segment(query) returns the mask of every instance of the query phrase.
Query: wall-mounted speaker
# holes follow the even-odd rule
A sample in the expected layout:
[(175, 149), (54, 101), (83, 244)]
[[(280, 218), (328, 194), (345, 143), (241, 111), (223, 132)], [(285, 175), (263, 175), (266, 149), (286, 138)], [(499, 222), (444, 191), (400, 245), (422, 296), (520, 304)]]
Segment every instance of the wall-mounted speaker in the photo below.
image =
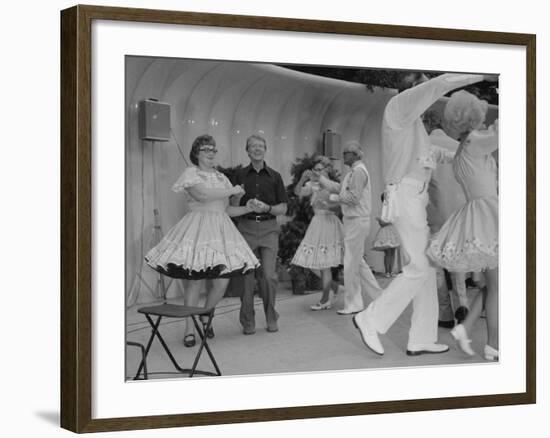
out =
[(171, 105), (167, 103), (161, 102), (154, 99), (147, 99), (139, 102), (139, 135), (142, 140), (157, 141), (169, 141), (171, 137), (170, 120)]
[(337, 159), (341, 159), (341, 135), (332, 131), (328, 129), (323, 132), (323, 155), (324, 155), (330, 158)]

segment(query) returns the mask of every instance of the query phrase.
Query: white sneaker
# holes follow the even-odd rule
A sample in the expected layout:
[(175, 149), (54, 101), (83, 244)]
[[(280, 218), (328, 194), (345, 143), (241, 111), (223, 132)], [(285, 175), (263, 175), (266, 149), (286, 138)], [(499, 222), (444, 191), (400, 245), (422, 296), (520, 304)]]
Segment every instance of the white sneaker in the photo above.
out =
[(485, 345), (484, 350), (484, 356), (487, 361), (498, 361), (499, 357), (499, 353), (498, 350), (497, 350), (492, 347), (488, 345)]
[(468, 337), (466, 330), (462, 324), (458, 324), (450, 332), (454, 339), (457, 340), (460, 347), (465, 353), (471, 356), (476, 355), (470, 345), (472, 341)]
[(331, 304), (330, 300), (328, 300), (324, 303), (319, 302), (310, 306), (310, 309), (314, 311), (323, 310), (327, 310), (331, 308)]

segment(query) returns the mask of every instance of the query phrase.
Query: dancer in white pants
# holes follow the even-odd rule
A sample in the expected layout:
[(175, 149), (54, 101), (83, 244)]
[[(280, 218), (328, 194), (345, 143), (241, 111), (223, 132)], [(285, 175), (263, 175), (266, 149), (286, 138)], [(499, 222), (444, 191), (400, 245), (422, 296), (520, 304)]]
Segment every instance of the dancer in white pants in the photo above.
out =
[(366, 293), (373, 299), (379, 295), (381, 291), (380, 287), (364, 258), (366, 248), (366, 240), (369, 236), (371, 223), (371, 186), (369, 173), (365, 165), (361, 160), (363, 153), (358, 142), (349, 142), (343, 147), (344, 164), (350, 166), (351, 170), (340, 184), (320, 175), (319, 180), (320, 184), (332, 192), (329, 199), (334, 202), (339, 202), (342, 208), (344, 232), (344, 283), (345, 289), (343, 309), (336, 311), (343, 316), (356, 313), (364, 309), (362, 292)]
[(429, 236), (426, 211), (428, 182), (436, 161), (432, 150), (430, 141), (420, 116), (440, 98), (450, 91), (483, 80), (485, 76), (464, 74), (444, 74), (429, 80), (421, 73), (405, 73), (399, 93), (390, 100), (386, 107), (382, 124), (382, 146), (384, 179), (386, 183), (386, 211), (382, 213), (382, 220), (394, 223), (402, 241), (403, 247), (411, 260), (403, 268), (403, 273), (398, 276), (367, 309), (354, 316), (354, 324), (359, 331), (366, 346), (379, 355), (385, 352), (378, 335), (387, 331), (412, 300), (413, 307), (407, 352), (408, 356), (426, 353), (442, 353), (448, 351), (449, 346), (436, 343), (437, 335), (438, 306), (435, 269), (431, 266), (425, 254)]

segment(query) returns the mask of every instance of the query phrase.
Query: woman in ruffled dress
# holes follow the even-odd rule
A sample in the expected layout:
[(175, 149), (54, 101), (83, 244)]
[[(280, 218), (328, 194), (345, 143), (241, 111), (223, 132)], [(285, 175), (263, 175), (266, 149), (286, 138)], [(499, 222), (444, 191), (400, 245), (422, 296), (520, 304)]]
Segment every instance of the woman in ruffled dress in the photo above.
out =
[[(385, 276), (390, 277), (394, 276), (393, 270), (396, 253), (401, 244), (398, 234), (394, 227), (390, 222), (386, 222), (379, 217), (375, 218), (378, 222), (380, 227), (375, 237), (373, 244), (373, 250), (382, 251), (384, 252), (384, 260)], [(382, 194), (381, 198), (384, 203), (384, 195)]]
[[(189, 280), (184, 299), (185, 305), (197, 307), (200, 293), (205, 286), (205, 279), (211, 279), (211, 288), (206, 297), (205, 308), (214, 308), (224, 295), (230, 277), (242, 274), (259, 266), (259, 261), (231, 220), (229, 216), (239, 216), (253, 211), (247, 206), (229, 206), (229, 196), (243, 196), (245, 190), (240, 186), (233, 186), (225, 175), (215, 169), (216, 141), (209, 135), (201, 135), (194, 140), (189, 157), (194, 166), (187, 167), (171, 189), (178, 193), (183, 192), (190, 210), (164, 237), (145, 257), (146, 262), (155, 270), (170, 277)], [(188, 317), (186, 324), (184, 344), (187, 348), (196, 344), (193, 322)], [(212, 329), (206, 333), (209, 338), (215, 336)]]
[(450, 216), (438, 233), (433, 236), (428, 248), (428, 255), (438, 264), (450, 271), (463, 272), (484, 272), (487, 284), (487, 288), (476, 296), (466, 319), (454, 328), (451, 333), (463, 351), (470, 355), (474, 355), (468, 336), (480, 315), (485, 304), (487, 327), (487, 343), (484, 348), (484, 357), (488, 360), (498, 360), (498, 249), (498, 215), (497, 166), (492, 153), (498, 149), (498, 129), (497, 122), (488, 129), (482, 130), (488, 106), (486, 102), (465, 91), (459, 91), (452, 95), (444, 110), (445, 130), (460, 143), (453, 162), (454, 173), (466, 196), (466, 204)]
[(327, 177), (332, 166), (330, 159), (324, 156), (317, 156), (314, 161), (313, 170), (304, 170), (295, 188), (295, 194), (300, 197), (311, 196), (310, 202), (314, 211), (314, 215), (306, 231), (305, 235), (294, 256), (291, 263), (311, 270), (315, 273), (320, 272), (322, 283), (322, 296), (319, 302), (310, 306), (310, 310), (325, 310), (331, 308), (330, 292), (338, 293), (339, 284), (333, 280), (332, 268), (337, 268), (343, 264), (343, 226), (333, 209), (338, 206), (329, 200), (329, 192), (321, 187), (318, 181), (321, 174)]

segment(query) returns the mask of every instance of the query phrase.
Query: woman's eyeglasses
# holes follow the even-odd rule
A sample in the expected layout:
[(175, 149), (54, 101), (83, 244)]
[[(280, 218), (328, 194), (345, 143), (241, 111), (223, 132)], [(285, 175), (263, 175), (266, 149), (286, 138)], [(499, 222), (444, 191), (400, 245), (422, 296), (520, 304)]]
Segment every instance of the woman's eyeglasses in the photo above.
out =
[(203, 146), (199, 148), (199, 151), (202, 152), (208, 153), (212, 153), (216, 154), (218, 151), (215, 147), (211, 146)]

